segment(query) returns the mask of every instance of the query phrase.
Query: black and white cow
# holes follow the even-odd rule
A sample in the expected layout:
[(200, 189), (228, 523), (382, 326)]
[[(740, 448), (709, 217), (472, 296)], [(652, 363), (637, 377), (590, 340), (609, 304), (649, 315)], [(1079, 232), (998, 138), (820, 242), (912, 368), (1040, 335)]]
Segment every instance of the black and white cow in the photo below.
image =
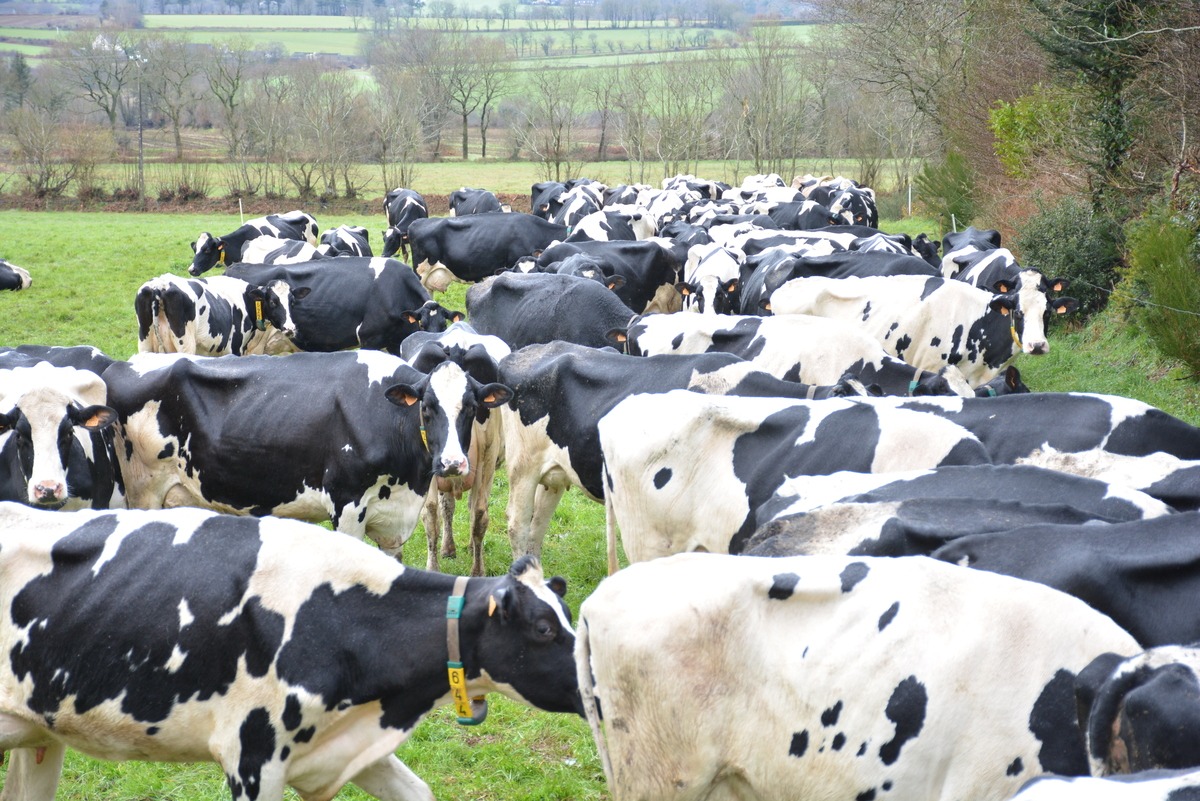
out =
[(567, 186), (564, 182), (553, 181), (537, 182), (531, 186), (530, 213), (548, 221), (553, 220), (562, 206), (561, 196), (567, 190)]
[(138, 290), (134, 304), (138, 325), (138, 352), (178, 353), (208, 356), (288, 353), (296, 350), (292, 343), (298, 332), (291, 314), (292, 304), (310, 294), (308, 287), (292, 288), (286, 281), (274, 280), (262, 286), (254, 286), (241, 279), (228, 276), (188, 279), (166, 273), (145, 283)]
[[(1200, 586), (1200, 512), (1186, 512), (1104, 525), (1035, 524), (1006, 532), (980, 533), (957, 539), (934, 551), (933, 557), (952, 563), (1042, 583), (1077, 597), (1112, 618), (1146, 647), (1200, 642), (1200, 622), (1191, 611), (1191, 602)], [(1144, 763), (1133, 768), (1200, 766), (1200, 759), (1193, 763)]]
[(1129, 652), (1135, 641), (1106, 617), (1064, 593), (1002, 576), (973, 573), (925, 558), (809, 557), (775, 559), (707, 554), (684, 554), (635, 565), (604, 580), (580, 608), (576, 649), (580, 690), (614, 801), (714, 798), (788, 798), (999, 801), (1010, 797), (1028, 778), (1048, 772), (1079, 776), (1088, 770), (1073, 694), (1073, 676), (1104, 651)]
[(502, 206), (496, 194), (489, 190), (465, 187), (452, 191), (448, 199), (449, 213), (451, 217), (502, 211)]
[[(754, 555), (801, 555), (818, 553), (881, 556), (928, 555), (951, 541), (991, 532), (1007, 532), (1034, 524), (1116, 523), (1167, 515), (1172, 511), (1163, 502), (1129, 488), (1041, 467), (987, 464), (943, 467), (910, 473), (872, 476), (840, 476), (841, 481), (810, 481), (802, 476), (791, 477), (755, 514), (762, 522), (743, 552)], [(836, 499), (828, 503), (830, 490)]]
[(320, 248), (306, 241), (286, 239), (263, 235), (250, 240), (242, 250), (240, 263), (269, 264), (299, 263), (326, 258)]
[[(1183, 645), (1171, 644), (1152, 648), (1140, 653), (1120, 652), (1102, 654), (1078, 676), (1076, 691), (1093, 777), (1161, 770), (1200, 768), (1200, 668), (1200, 647), (1190, 640)], [(1160, 612), (1178, 617), (1192, 606), (1192, 600), (1178, 584), (1175, 602), (1183, 600), (1184, 606), (1170, 607), (1167, 597), (1158, 597)], [(1195, 521), (1189, 537), (1195, 539)], [(1143, 587), (1154, 589), (1147, 581)], [(1179, 562), (1178, 567), (1191, 566)]]
[(847, 374), (856, 375), (864, 384), (877, 386), (882, 394), (894, 395), (954, 394), (974, 397), (974, 392), (956, 367), (948, 366), (937, 372), (923, 371), (887, 354), (875, 339), (848, 322), (808, 315), (783, 315), (771, 317), (683, 315), (640, 315), (631, 320), (627, 332), (626, 352), (636, 355), (679, 353), (729, 352), (750, 361), (763, 370), (786, 380), (815, 384), (833, 384)]
[(107, 405), (106, 386), (95, 372), (54, 365), (27, 357), (28, 365), (0, 368), (0, 499), (51, 509), (118, 508), (125, 506), (122, 476), (115, 459), (111, 426), (116, 420), (116, 412)]
[(32, 280), (28, 271), (11, 263), (4, 259), (0, 259), (0, 291), (7, 290), (18, 290), (30, 288)]
[(467, 289), (466, 302), (468, 318), (480, 333), (497, 336), (515, 350), (527, 345), (563, 341), (594, 348), (612, 346), (609, 334), (615, 329), (625, 329), (632, 312), (603, 282), (578, 276), (549, 273), (521, 273), (505, 272)]
[[(484, 576), (483, 539), (490, 521), (488, 506), (496, 470), (503, 454), (502, 415), (497, 412), (475, 417), (467, 459), (476, 467), (464, 476), (439, 476), (432, 484), (423, 509), (422, 520), (427, 537), (428, 551), (427, 569), (438, 570), (439, 531), (441, 556), (454, 558), (457, 553), (453, 532), (455, 501), (467, 492), (470, 524), (471, 576)], [(457, 322), (441, 333), (420, 332), (406, 339), (400, 355), (421, 370), (429, 359), (453, 359), (477, 379), (486, 383), (497, 381), (498, 363), (511, 352), (509, 347), (497, 337), (480, 334), (466, 322)]]
[(942, 250), (943, 254), (941, 262), (942, 276), (952, 279), (961, 268), (956, 260), (970, 254), (1001, 248), (1001, 236), (998, 230), (990, 229), (978, 229), (971, 226), (960, 232), (951, 232), (944, 235), (942, 242)]
[(383, 236), (383, 249), (381, 255), (390, 257), (399, 252), (407, 259), (409, 242), (409, 228), (414, 220), (428, 218), (428, 206), (424, 198), (415, 190), (404, 188), (396, 188), (387, 193), (384, 200), (384, 209), (387, 219), (388, 227)]
[(339, 257), (335, 264), (319, 261), (296, 264), (262, 265), (243, 264), (230, 265), (225, 276), (241, 279), (254, 286), (268, 285), (276, 281), (285, 281), (296, 294), (301, 288), (310, 290), (305, 298), (294, 298), (290, 308), (297, 332), (293, 342), (297, 349), (309, 351), (332, 351), (358, 347), (386, 350), (395, 353), (404, 338), (419, 329), (409, 316), (412, 310), (419, 309), (430, 297), (413, 270), (401, 261), (379, 257), (369, 258)]
[(328, 231), (321, 235), (318, 250), (324, 255), (330, 257), (348, 256), (361, 257), (372, 257), (373, 253), (369, 243), (369, 233), (365, 227), (341, 225), (336, 228)]
[(1043, 287), (1022, 285), (1019, 292), (996, 294), (949, 279), (908, 275), (836, 279), (826, 278), (800, 278), (786, 283), (770, 295), (770, 310), (777, 314), (806, 313), (854, 321), (879, 341), (889, 353), (915, 366), (934, 371), (947, 364), (957, 365), (973, 387), (991, 380), (1019, 354), (1043, 355), (1050, 350), (1046, 335), (1046, 318), (1049, 313), (1068, 314), (1078, 306), (1074, 299), (1063, 297), (1049, 299)]
[(242, 261), (242, 251), (249, 241), (261, 235), (304, 241), (313, 246), (317, 245), (318, 227), (315, 218), (299, 209), (282, 215), (269, 215), (248, 221), (231, 233), (217, 238), (206, 232), (202, 233), (192, 245), (194, 258), (188, 272), (195, 277), (213, 268)]
[(577, 184), (569, 188), (559, 196), (560, 208), (554, 216), (552, 221), (572, 229), (588, 216), (601, 210), (604, 206), (603, 193), (604, 185), (592, 182)]
[(510, 267), (522, 258), (540, 253), (553, 242), (563, 240), (568, 235), (568, 228), (527, 213), (467, 215), (463, 217), (435, 218), (414, 221), (409, 230), (413, 265), (424, 286), (431, 291), (442, 292), (455, 280), (470, 283), (482, 280)]
[(817, 229), (826, 226), (844, 224), (852, 224), (853, 218), (850, 212), (842, 213), (835, 212), (827, 206), (811, 200), (805, 199), (780, 203), (759, 204), (753, 207), (760, 213), (764, 213), (782, 229), (799, 230)]
[(684, 279), (676, 284), (676, 288), (683, 297), (683, 311), (694, 312), (705, 315), (727, 315), (736, 313), (740, 305), (739, 285), (740, 279), (739, 253), (717, 244), (703, 244), (690, 247), (684, 269)]
[[(420, 307), (406, 313), (408, 321), (418, 327), (421, 331), (435, 333), (444, 332), (451, 324), (465, 320), (465, 313), (449, 309), (434, 300), (428, 300)], [(411, 335), (403, 341), (411, 339)], [(400, 354), (403, 355), (403, 346)]]
[[(911, 413), (896, 416), (852, 399), (815, 401), (708, 395), (678, 390), (663, 393), (632, 395), (618, 403), (598, 421), (597, 430), (604, 463), (610, 571), (616, 568), (615, 527), (620, 529), (626, 555), (631, 563), (691, 550), (737, 554), (764, 521), (757, 512), (788, 478), (839, 472), (884, 473), (957, 465), (990, 463), (986, 450), (968, 431), (937, 416)], [(671, 444), (688, 441), (703, 443), (701, 448), (680, 448)]]
[(38, 362), (47, 362), (56, 367), (70, 367), (80, 370), (85, 370), (101, 375), (115, 360), (94, 346), (52, 346), (28, 344), (14, 347), (0, 347), (0, 369), (30, 366)]
[(1059, 451), (1052, 446), (1044, 445), (1026, 457), (1017, 459), (1017, 463), (1028, 463), (1078, 475), (1086, 476), (1140, 490), (1160, 499), (1177, 511), (1200, 510), (1200, 460), (1184, 459), (1161, 451), (1147, 454), (1135, 455), (1115, 453), (1100, 448), (1071, 452)]
[(862, 385), (844, 381), (832, 386), (810, 385), (779, 380), (734, 355), (721, 353), (636, 357), (559, 341), (517, 349), (501, 362), (501, 381), (514, 390), (515, 400), (504, 408), (505, 458), (509, 473), (508, 530), (514, 553), (539, 555), (550, 517), (565, 490), (576, 485), (595, 501), (604, 497), (601, 454), (597, 424), (604, 415), (630, 394), (689, 389), (703, 393), (748, 395), (771, 398), (829, 398), (862, 393)]
[(572, 231), (565, 241), (623, 241), (643, 240), (655, 235), (656, 231), (655, 222), (647, 210), (630, 206), (628, 210), (609, 208), (601, 209), (583, 217), (573, 224)]
[(467, 475), (473, 468), (468, 458), (472, 422), (487, 409), (506, 402), (512, 393), (500, 383), (481, 383), (453, 361), (440, 362), (426, 375), (395, 356), (363, 350), (343, 353), (298, 353), (283, 359), (255, 356), (232, 360), (142, 354), (105, 372), (110, 404), (119, 412), (122, 465), (131, 506), (149, 509), (188, 504), (241, 514), (286, 516), (313, 521), (331, 520), (334, 529), (360, 538), (368, 536), (390, 555), (397, 555), (415, 527), (433, 476)]
[(517, 561), (504, 577), (471, 579), (460, 587), (456, 578), (406, 567), (375, 549), (298, 521), (233, 517), (192, 509), (54, 514), (0, 503), (0, 646), (6, 654), (0, 674), (0, 751), (10, 751), (5, 797), (53, 799), (67, 747), (107, 760), (210, 761), (219, 763), (234, 801), (281, 801), (289, 785), (305, 798), (331, 798), (348, 782), (378, 799), (432, 799), (430, 788), (393, 754), (429, 711), (452, 701), (448, 656), (447, 600), (462, 596), (454, 643), (468, 696), (495, 692), (551, 712), (582, 713), (572, 655), (575, 638), (559, 577), (547, 582), (535, 560)]
[(674, 287), (679, 280), (682, 266), (670, 247), (673, 243), (668, 240), (649, 239), (638, 241), (589, 241), (561, 242), (548, 246), (537, 258), (537, 264), (544, 265), (561, 261), (576, 253), (587, 254), (600, 263), (607, 276), (620, 276), (625, 282), (614, 290), (633, 314), (676, 310), (680, 305), (680, 299)]

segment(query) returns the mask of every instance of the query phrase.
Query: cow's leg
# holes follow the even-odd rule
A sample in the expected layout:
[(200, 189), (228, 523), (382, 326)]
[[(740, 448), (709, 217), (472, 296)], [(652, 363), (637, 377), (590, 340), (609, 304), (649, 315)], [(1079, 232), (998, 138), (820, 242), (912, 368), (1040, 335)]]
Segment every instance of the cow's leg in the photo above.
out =
[[(469, 496), (472, 567), (470, 576), (484, 576), (485, 572), (483, 561), (483, 540), (490, 522), (488, 506), (500, 457), (503, 441), (498, 432), (492, 431), (485, 435), (475, 438), (483, 441), (477, 460), (477, 474)], [(491, 425), (499, 425), (499, 418), (489, 421)]]
[(62, 743), (51, 742), (44, 746), (35, 748), (17, 748), (8, 753), (7, 774), (0, 797), (0, 801), (53, 801), (59, 780), (66, 749)]
[(393, 754), (371, 764), (354, 776), (350, 781), (368, 794), (382, 801), (435, 801), (431, 789)]
[(528, 553), (540, 559), (542, 546), (553, 515), (566, 489), (561, 486), (548, 487), (543, 485), (538, 488), (535, 501), (534, 512), (529, 531), (530, 550), (523, 552)]
[(441, 494), (433, 481), (422, 506), (421, 517), (428, 544), (427, 569), (433, 571), (439, 571), (438, 556), (438, 515), (439, 503), (438, 499)]
[(453, 534), (453, 522), (456, 500), (453, 493), (441, 493), (440, 508), (442, 520), (441, 545), (441, 555), (448, 558), (456, 558), (457, 554)]
[(275, 760), (263, 764), (252, 761), (253, 767), (243, 774), (241, 764), (224, 768), (233, 801), (282, 801), (286, 787), (286, 764)]

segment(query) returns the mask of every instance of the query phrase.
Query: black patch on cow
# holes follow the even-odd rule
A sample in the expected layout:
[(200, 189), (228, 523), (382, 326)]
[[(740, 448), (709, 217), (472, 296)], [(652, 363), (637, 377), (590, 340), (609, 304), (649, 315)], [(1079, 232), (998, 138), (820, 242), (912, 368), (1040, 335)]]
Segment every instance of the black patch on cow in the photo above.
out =
[(310, 741), (316, 733), (316, 726), (311, 726), (300, 730), (293, 736), (293, 742), (302, 744)]
[[(34, 712), (52, 716), (66, 699), (74, 696), (74, 711), (81, 714), (105, 702), (120, 699), (122, 712), (139, 722), (156, 723), (166, 719), (175, 704), (187, 700), (203, 701), (227, 691), (243, 658), (253, 673), (263, 676), (282, 642), (283, 617), (264, 609), (257, 598), (246, 598), (248, 583), (256, 568), (259, 549), (258, 521), (249, 518), (214, 517), (204, 521), (186, 539), (176, 542), (177, 527), (157, 520), (128, 533), (108, 560), (99, 565), (107, 539), (118, 523), (116, 515), (105, 515), (89, 521), (55, 543), (51, 551), (52, 569), (28, 582), (13, 599), (10, 615), (16, 628), (29, 628), (28, 641), (14, 647), (8, 657), (15, 677), (33, 683), (27, 705)], [(184, 656), (176, 670), (166, 670), (177, 648)], [(181, 627), (180, 607), (185, 601), (191, 621)]]
[(159, 459), (166, 459), (171, 457), (174, 455), (175, 447), (173, 442), (167, 442), (166, 444), (156, 457)]
[(671, 345), (671, 350), (676, 351), (682, 346), (684, 335), (681, 333), (672, 340)]
[(799, 758), (803, 756), (807, 750), (808, 744), (808, 733), (806, 730), (794, 734), (792, 738), (789, 750), (789, 755)]
[(1006, 775), (1011, 776), (1018, 776), (1023, 770), (1023, 763), (1020, 757), (1016, 757), (1006, 770)]
[(879, 631), (883, 631), (895, 618), (899, 608), (899, 602), (895, 602), (879, 617), (878, 626)]
[(870, 316), (871, 312), (871, 304), (868, 300), (863, 309), (862, 315), (862, 319), (864, 322), (868, 320)]
[(884, 791), (890, 791), (893, 785), (892, 780), (888, 780), (883, 782), (881, 786)]
[(364, 522), (365, 520), (368, 509), (368, 507), (364, 505), (360, 511), (357, 519), (360, 524)]
[(928, 698), (926, 689), (913, 675), (898, 683), (884, 710), (887, 716), (896, 726), (895, 736), (880, 748), (879, 755), (884, 764), (890, 765), (896, 762), (904, 745), (919, 734), (924, 723)]
[(833, 739), (831, 746), (834, 751), (839, 751), (844, 747), (847, 737), (842, 733), (837, 733)]
[(843, 707), (843, 702), (839, 700), (830, 708), (823, 711), (821, 717), (821, 722), (823, 726), (827, 728), (836, 725)]
[(895, 341), (894, 346), (893, 345), (897, 358), (903, 359), (907, 350), (912, 344), (912, 340), (911, 336), (906, 334)]
[(229, 777), (229, 784), (235, 798), (243, 794), (252, 801), (258, 798), (261, 788), (261, 775), (263, 766), (273, 758), (275, 749), (275, 730), (265, 709), (257, 707), (248, 714), (240, 729), (240, 743), (241, 747), (237, 777)]
[(670, 468), (665, 467), (657, 471), (653, 479), (654, 484), (656, 489), (662, 490), (670, 480), (673, 474)]
[(1171, 791), (1166, 797), (1164, 801), (1200, 801), (1200, 787), (1182, 787)]
[(378, 497), (382, 500), (390, 499), (391, 491), (390, 487), (385, 485), (380, 487), (378, 493)]
[(280, 760), (286, 762), (290, 755), (290, 746), (284, 746), (280, 752)]
[(791, 597), (799, 580), (799, 576), (794, 573), (784, 573), (773, 576), (773, 583), (768, 594), (769, 598), (775, 600), (786, 600)]
[(941, 342), (941, 338), (937, 336), (933, 336), (930, 341), (930, 346), (935, 348), (939, 346)]
[(869, 569), (865, 563), (859, 562), (854, 562), (847, 565), (842, 572), (840, 576), (841, 584), (841, 592), (848, 593), (852, 591), (858, 583), (862, 581), (869, 574)]
[(856, 795), (856, 801), (873, 801), (876, 795), (876, 790), (873, 788)]
[(920, 300), (924, 300), (928, 297), (935, 291), (943, 285), (945, 279), (938, 277), (929, 277), (926, 281), (922, 289)]
[(155, 726), (151, 726), (146, 729), (146, 736), (154, 736), (159, 732), (159, 727)]
[(861, 746), (856, 753), (856, 757), (861, 757), (865, 755), (867, 747), (867, 743), (865, 741), (859, 745)]
[(282, 715), (281, 720), (287, 730), (292, 731), (296, 730), (302, 722), (302, 710), (298, 698), (293, 694), (289, 694), (285, 702), (285, 707)]
[(1038, 754), (1040, 772), (1053, 773), (1064, 775), (1087, 775), (1089, 771), (1082, 734), (1079, 728), (1074, 694), (1075, 676), (1069, 671), (1060, 669), (1045, 686), (1035, 702), (1030, 713), (1029, 730), (1042, 744)]

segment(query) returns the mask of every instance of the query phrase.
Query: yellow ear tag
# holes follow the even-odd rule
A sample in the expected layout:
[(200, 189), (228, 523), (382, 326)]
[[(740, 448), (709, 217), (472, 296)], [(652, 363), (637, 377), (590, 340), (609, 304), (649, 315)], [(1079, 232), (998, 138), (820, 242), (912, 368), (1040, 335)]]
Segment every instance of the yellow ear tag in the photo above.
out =
[(448, 676), (454, 707), (459, 718), (471, 718), (473, 714), (469, 697), (466, 688), (465, 671), (460, 663), (449, 663), (448, 670)]
[(497, 607), (497, 603), (494, 596), (489, 596), (488, 615), (490, 617), (492, 617)]
[(427, 433), (424, 425), (420, 425), (420, 434), (423, 445), (427, 451), (429, 449)]

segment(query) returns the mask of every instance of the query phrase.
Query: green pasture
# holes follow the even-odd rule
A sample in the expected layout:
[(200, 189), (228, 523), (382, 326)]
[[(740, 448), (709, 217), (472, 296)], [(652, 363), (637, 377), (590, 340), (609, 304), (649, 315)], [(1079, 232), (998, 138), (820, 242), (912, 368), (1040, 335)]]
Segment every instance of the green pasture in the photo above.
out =
[[(0, 255), (31, 271), (34, 283), (28, 290), (0, 293), (0, 345), (31, 343), (65, 345), (92, 344), (115, 357), (125, 358), (137, 349), (133, 297), (140, 283), (164, 272), (183, 274), (192, 257), (189, 244), (201, 230), (224, 234), (240, 223), (235, 201), (228, 212), (195, 214), (0, 211)], [(494, 697), (490, 719), (479, 728), (458, 728), (448, 708), (433, 714), (397, 752), (442, 801), (486, 801), (601, 800), (609, 797), (586, 723), (579, 719), (540, 712)], [(1113, 313), (1085, 327), (1059, 326), (1051, 332), (1052, 353), (1042, 358), (1022, 356), (1017, 363), (1028, 385), (1039, 390), (1108, 392), (1142, 399), (1200, 425), (1200, 386), (1182, 377), (1178, 367), (1159, 358), (1133, 328)], [(229, 796), (216, 765), (108, 763), (70, 753), (57, 798), (73, 801), (222, 800)], [(574, 611), (605, 575), (604, 509), (572, 489), (557, 510), (543, 553), (546, 570), (567, 577), (569, 601)], [(484, 549), (489, 575), (505, 571), (512, 556), (505, 532), (506, 480), (502, 469), (489, 507), (491, 520)], [(437, 183), (439, 189), (464, 183), (526, 191), (532, 176), (507, 164), (503, 187), (498, 172), (451, 173), (440, 164)], [(383, 218), (376, 196), (367, 203), (374, 209), (354, 214), (326, 215), (313, 208), (323, 229), (345, 223), (368, 226), (377, 247)], [(467, 522), (461, 512), (456, 521), (460, 557), (441, 561), (444, 572), (463, 573), (470, 569), (462, 534)], [(883, 223), (884, 230), (941, 235), (926, 218)], [(404, 563), (424, 566), (427, 540), (420, 528), (405, 547)], [(465, 286), (455, 284), (441, 302), (462, 310)], [(339, 799), (363, 799), (363, 793), (347, 788)], [(265, 425), (287, 425), (284, 418)]]

